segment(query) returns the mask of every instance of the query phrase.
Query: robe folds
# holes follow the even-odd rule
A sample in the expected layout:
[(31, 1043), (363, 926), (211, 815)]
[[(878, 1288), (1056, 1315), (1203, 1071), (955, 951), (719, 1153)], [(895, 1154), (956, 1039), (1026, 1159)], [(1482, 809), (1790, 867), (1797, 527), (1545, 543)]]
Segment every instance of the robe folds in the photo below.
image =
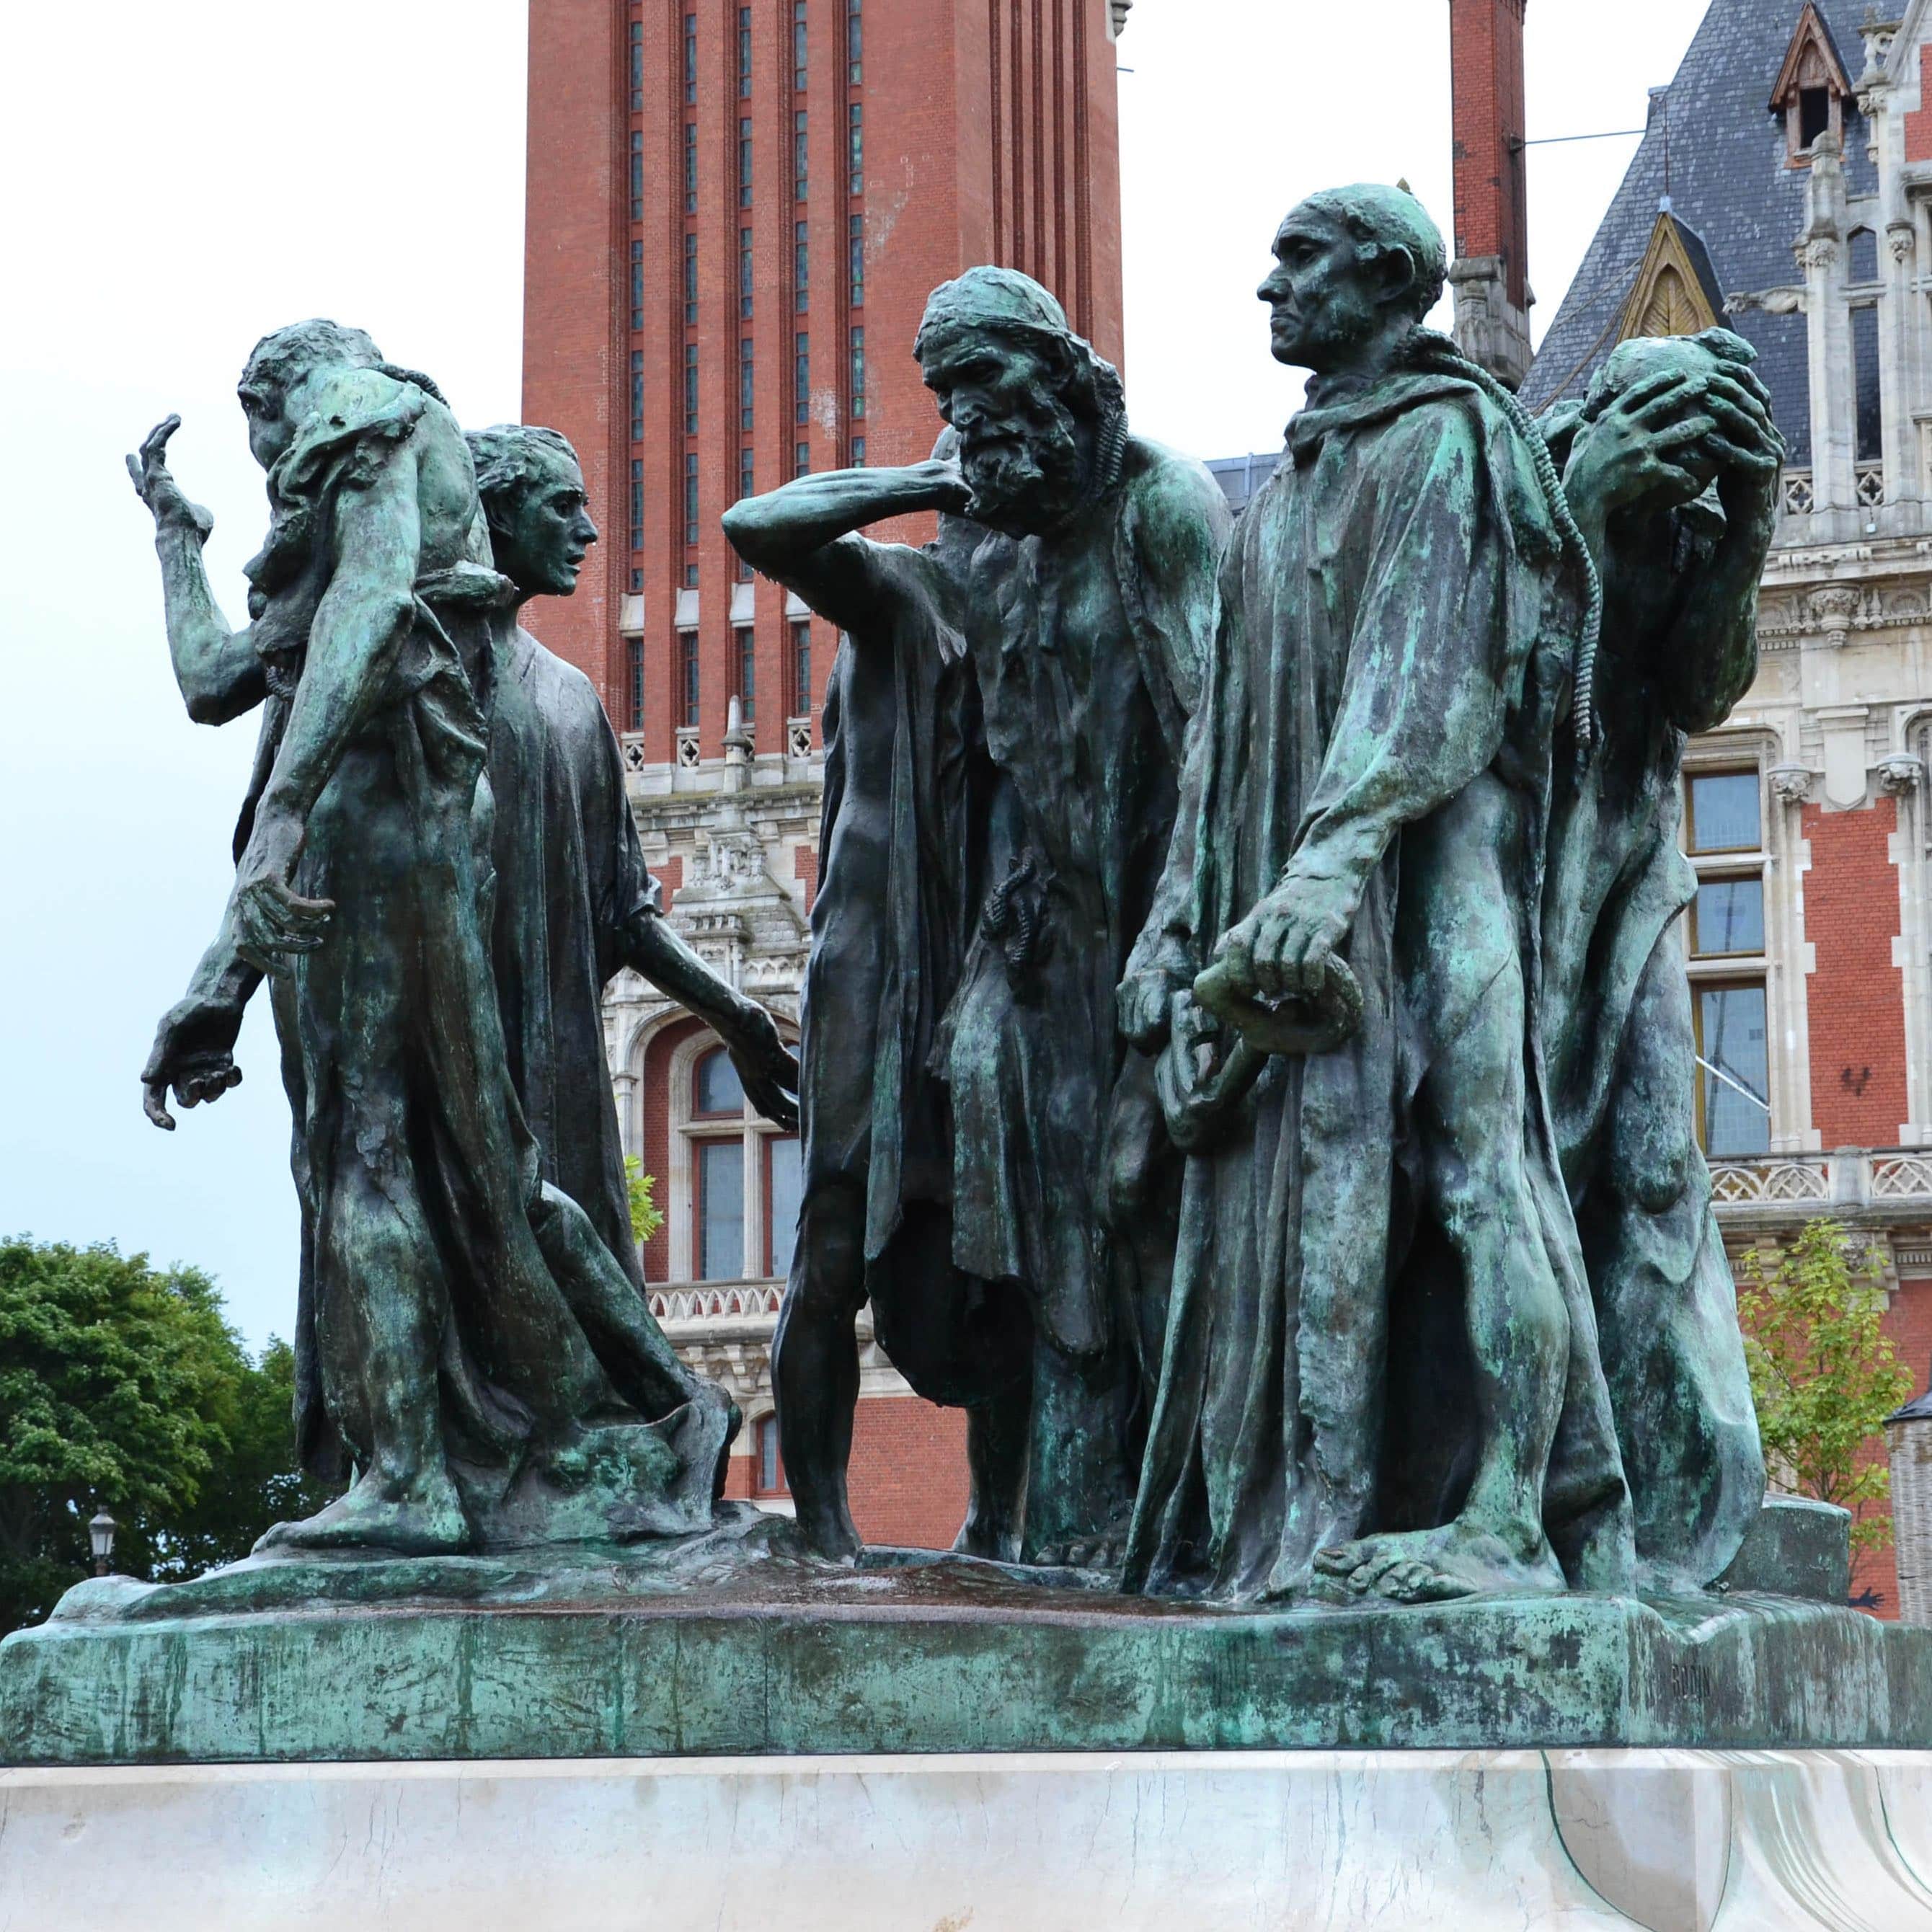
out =
[[(1730, 1566), (1762, 1504), (1766, 1474), (1729, 1263), (1712, 1210), (1709, 1167), (1696, 1141), (1694, 1116), (1696, 1044), (1680, 916), (1696, 894), (1696, 878), (1680, 845), (1682, 760), (1688, 733), (1712, 728), (1744, 694), (1756, 664), (1754, 637), (1683, 634), (1684, 590), (1712, 560), (1724, 515), (1713, 494), (1658, 520), (1659, 552), (1636, 585), (1621, 571), (1635, 602), (1612, 598), (1598, 665), (1604, 745), (1588, 767), (1557, 766), (1544, 906), (1545, 1028), (1554, 1118), (1602, 1334), (1604, 1357), (1634, 1508), (1640, 1580), (1666, 1591), (1704, 1588)], [(1544, 425), (1561, 460), (1579, 412), (1571, 410)]]
[(661, 896), (645, 865), (624, 783), (620, 750), (596, 692), (584, 676), (506, 617), (494, 626), (494, 694), (487, 773), (494, 803), (493, 962), (510, 1072), (540, 1153), (543, 1178), (583, 1206), (602, 1240), (641, 1292), (642, 1274), (631, 1230), (622, 1144), (605, 1049), (601, 1006), (602, 989), (626, 962), (638, 922), (660, 916)]
[[(548, 1183), (512, 1078), (490, 952), (494, 800), (485, 772), (500, 669), (496, 646), (514, 588), (494, 572), (479, 506), (455, 556), (424, 556), (409, 625), (370, 676), (379, 682), (309, 814), (294, 890), (334, 903), (322, 944), (274, 984), (275, 1016), (295, 1122), (292, 1163), (303, 1211), (303, 1270), (296, 1336), (298, 1443), (308, 1468), (327, 1477), (368, 1464), (381, 1412), (400, 1401), (435, 1403), (442, 1450), (481, 1540), (540, 1540), (557, 1483), (583, 1482), (573, 1462), (592, 1432), (623, 1430), (637, 1483), (607, 1519), (614, 1534), (657, 1534), (707, 1526), (733, 1420), (723, 1399), (674, 1408), (675, 1364), (640, 1294), (574, 1200)], [(370, 370), (339, 382), (270, 475), (270, 542), (249, 566), (270, 694), (242, 838), (272, 768), (305, 666), (308, 628), (333, 567), (332, 524), (344, 491), (363, 487), (388, 464), (416, 461), (409, 440), (438, 404), (413, 385)], [(436, 1358), (430, 1388), (404, 1387), (426, 1331)], [(461, 447), (453, 422), (436, 429)]]
[[(1197, 706), (1213, 620), (1212, 576), (1228, 523), (1224, 496), (1202, 466), (1145, 440), (1129, 437), (1120, 478), (1051, 539), (986, 533), (970, 561), (972, 638), (988, 755), (996, 771), (982, 868), (987, 890), (1006, 901), (1003, 931), (979, 918), (940, 1042), (955, 1115), (955, 1257), (976, 1278), (1024, 1283), (1046, 1340), (1066, 1354), (1095, 1358), (1113, 1345), (1122, 1325), (1113, 1254), (1120, 1215), (1152, 1215), (1178, 1162), (1154, 1106), (1150, 1070), (1119, 1040), (1114, 994), (1150, 909), (1173, 832), (1187, 722)], [(1019, 920), (1028, 921), (1024, 965), (1015, 970), (1008, 951)]]
[(1551, 1537), (1574, 1581), (1613, 1584), (1628, 1573), (1628, 1514), (1578, 1245), (1550, 1123), (1538, 1025), (1543, 853), (1552, 753), (1581, 618), (1581, 572), (1561, 542), (1527, 441), (1488, 394), (1454, 371), (1419, 368), (1292, 422), (1285, 459), (1248, 508), (1222, 565), (1219, 622), (1168, 868), (1132, 970), (1162, 970), (1184, 988), (1224, 934), (1284, 879), (1344, 879), (1360, 886), (1358, 913), (1341, 948), (1364, 994), (1360, 1028), (1334, 1052), (1270, 1060), (1214, 1142), (1188, 1159), (1170, 1318), (1126, 1567), (1129, 1587), (1246, 1600), (1292, 1596), (1306, 1585), (1318, 1550), (1378, 1528), (1420, 1527), (1452, 1516), (1471, 1472), (1454, 1431), (1426, 1426), (1428, 1413), (1468, 1408), (1469, 1372), (1443, 1240), (1418, 1212), (1421, 1154), (1410, 1106), (1424, 1076), (1493, 982), (1424, 932), (1402, 836), (1480, 780), (1501, 796), (1500, 903), (1482, 911), (1520, 966), (1526, 996), (1524, 1157), (1540, 1238), (1569, 1307), (1573, 1349), (1559, 1450), (1567, 1474), (1546, 1506)]

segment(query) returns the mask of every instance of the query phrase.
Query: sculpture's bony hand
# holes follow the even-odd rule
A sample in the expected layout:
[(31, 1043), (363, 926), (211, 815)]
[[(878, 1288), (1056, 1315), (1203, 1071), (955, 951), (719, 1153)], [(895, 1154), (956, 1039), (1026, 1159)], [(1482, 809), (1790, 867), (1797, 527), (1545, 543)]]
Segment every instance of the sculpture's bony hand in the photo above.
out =
[(728, 1054), (750, 1102), (760, 1114), (785, 1130), (795, 1130), (800, 1120), (796, 1095), (801, 1080), (797, 1058), (783, 1042), (769, 1013), (754, 1003), (748, 1001), (724, 1036)]
[(1154, 1054), (1169, 1036), (1178, 994), (1172, 976), (1163, 968), (1154, 968), (1132, 974), (1121, 982), (1116, 992), (1116, 1021), (1123, 1038), (1144, 1053)]
[(150, 432), (137, 454), (126, 458), (127, 467), (136, 492), (154, 517), (158, 529), (175, 528), (189, 531), (197, 542), (205, 542), (214, 528), (212, 515), (206, 510), (184, 497), (166, 462), (167, 443), (182, 423), (178, 414), (171, 414)]
[(1226, 935), (1216, 949), (1216, 959), (1232, 962), (1236, 975), (1256, 998), (1264, 1000), (1317, 998), (1324, 988), (1329, 961), (1346, 935), (1356, 911), (1357, 893), (1345, 883), (1334, 879), (1294, 877), (1283, 880)]
[(1594, 511), (1599, 516), (1639, 504), (1655, 509), (1672, 508), (1694, 499), (1708, 485), (1715, 460), (1704, 454), (1703, 446), (1718, 424), (1703, 410), (1705, 384), (1686, 371), (1676, 370), (1654, 375), (1614, 398), (1598, 416), (1580, 427), (1564, 473), (1565, 490), (1581, 516)]
[(936, 458), (910, 467), (930, 487), (933, 508), (942, 513), (963, 515), (969, 512), (973, 493), (956, 460)]
[(170, 1010), (160, 1022), (151, 1052), (140, 1076), (146, 1117), (158, 1127), (172, 1132), (176, 1124), (166, 1105), (170, 1088), (183, 1108), (218, 1100), (224, 1093), (242, 1083), (242, 1074), (232, 1058), (242, 1019), (242, 1009), (230, 1002), (190, 994)]
[(292, 972), (291, 956), (317, 950), (334, 907), (333, 901), (303, 898), (293, 890), (291, 878), (304, 830), (300, 820), (265, 806), (260, 810), (238, 870), (235, 900), (236, 952), (244, 962), (272, 976), (286, 977)]

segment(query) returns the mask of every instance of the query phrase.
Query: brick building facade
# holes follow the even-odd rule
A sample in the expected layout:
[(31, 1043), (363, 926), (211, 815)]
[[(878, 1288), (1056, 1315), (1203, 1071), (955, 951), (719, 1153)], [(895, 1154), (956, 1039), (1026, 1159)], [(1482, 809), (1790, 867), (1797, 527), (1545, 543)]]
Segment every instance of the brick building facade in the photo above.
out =
[[(973, 262), (1021, 268), (1058, 293), (1076, 326), (1117, 364), (1123, 347), (1115, 44), (1131, 0), (531, 0), (524, 415), (568, 434), (581, 456), (602, 534), (573, 599), (533, 605), (532, 628), (592, 676), (620, 733), (646, 854), (678, 926), (705, 958), (795, 1030), (816, 868), (822, 761), (818, 722), (838, 637), (776, 586), (741, 570), (719, 529), (727, 506), (807, 472), (923, 459), (939, 428), (910, 350), (930, 290)], [(797, 1143), (748, 1115), (724, 1059), (705, 1031), (628, 974), (606, 998), (607, 1041), (627, 1144), (653, 1177), (665, 1225), (644, 1252), (655, 1306), (679, 1348), (734, 1388), (748, 1414), (730, 1490), (785, 1507), (772, 1418), (768, 1350), (796, 1210)], [(854, 1516), (870, 1540), (949, 1544), (964, 1513), (963, 1418), (916, 1400), (867, 1336), (853, 1468)]]

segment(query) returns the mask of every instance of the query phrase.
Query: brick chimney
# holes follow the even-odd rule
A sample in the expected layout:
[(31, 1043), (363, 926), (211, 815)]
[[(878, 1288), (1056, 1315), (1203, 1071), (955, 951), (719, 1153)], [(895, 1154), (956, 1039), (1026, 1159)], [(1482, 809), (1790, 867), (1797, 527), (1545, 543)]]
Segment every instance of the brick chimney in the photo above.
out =
[(1532, 361), (1528, 314), (1534, 299), (1527, 280), (1527, 220), (1524, 162), (1525, 116), (1524, 0), (1450, 0), (1451, 20), (1455, 252), (1450, 275), (1455, 304), (1454, 336), (1464, 352), (1514, 388), (1521, 384)]

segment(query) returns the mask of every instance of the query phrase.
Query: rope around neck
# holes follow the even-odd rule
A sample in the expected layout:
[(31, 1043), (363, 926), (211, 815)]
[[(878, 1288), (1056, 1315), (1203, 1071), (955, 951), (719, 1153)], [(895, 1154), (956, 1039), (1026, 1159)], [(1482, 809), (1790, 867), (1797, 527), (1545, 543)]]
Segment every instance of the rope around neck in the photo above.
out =
[(1501, 409), (1531, 449), (1538, 478), (1564, 544), (1574, 554), (1584, 573), (1588, 596), (1583, 630), (1573, 659), (1573, 701), (1571, 724), (1579, 766), (1588, 765), (1601, 740), (1600, 722), (1596, 704), (1596, 673), (1604, 614), (1604, 592), (1600, 574), (1570, 509), (1548, 447), (1536, 424), (1518, 398), (1487, 370), (1462, 356), (1450, 339), (1433, 331), (1418, 328), (1405, 346), (1404, 360), (1442, 370), (1473, 382)]

